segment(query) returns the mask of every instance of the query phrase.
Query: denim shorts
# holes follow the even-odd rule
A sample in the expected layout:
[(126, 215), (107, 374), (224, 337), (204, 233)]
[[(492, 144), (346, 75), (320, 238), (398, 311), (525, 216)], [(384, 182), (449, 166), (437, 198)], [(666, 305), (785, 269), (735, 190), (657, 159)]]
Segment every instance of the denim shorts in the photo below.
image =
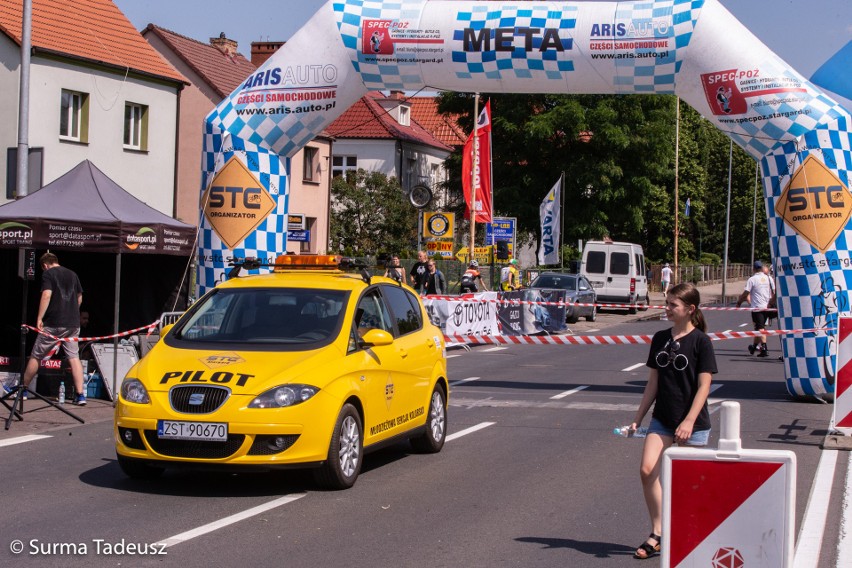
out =
[[(709, 440), (710, 429), (699, 431), (694, 431), (689, 439), (684, 445), (693, 446), (706, 446)], [(665, 426), (657, 419), (652, 417), (648, 431), (648, 433), (654, 433), (674, 438), (674, 430), (670, 429)]]

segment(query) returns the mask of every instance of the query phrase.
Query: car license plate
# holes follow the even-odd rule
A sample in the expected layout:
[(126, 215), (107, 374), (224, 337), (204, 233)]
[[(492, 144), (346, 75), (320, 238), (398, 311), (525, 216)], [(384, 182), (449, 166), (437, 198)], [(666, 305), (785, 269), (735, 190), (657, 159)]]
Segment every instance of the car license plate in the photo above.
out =
[(159, 420), (157, 432), (159, 438), (164, 439), (192, 440), (213, 441), (227, 441), (228, 429), (227, 423), (192, 422), (184, 421), (179, 421)]

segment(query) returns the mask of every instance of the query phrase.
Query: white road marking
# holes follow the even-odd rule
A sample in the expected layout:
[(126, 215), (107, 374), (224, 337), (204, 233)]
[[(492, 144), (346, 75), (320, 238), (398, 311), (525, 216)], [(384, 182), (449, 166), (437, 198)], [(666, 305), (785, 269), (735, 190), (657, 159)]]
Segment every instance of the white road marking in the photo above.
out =
[(506, 400), (502, 400), (491, 398), (465, 398), (457, 396), (450, 398), (450, 406), (470, 409), (486, 407), (499, 408), (540, 408), (606, 411), (634, 411), (639, 407), (638, 403), (632, 404), (622, 404), (587, 402), (540, 401)]
[(749, 325), (748, 323), (744, 323), (740, 325), (737, 327), (743, 328), (741, 327), (745, 327)]
[(455, 354), (453, 355), (447, 355), (446, 358), (447, 359), (455, 358), (460, 356), (459, 354)]
[(483, 353), (499, 351), (509, 349), (506, 347), (496, 346), (498, 347), (494, 347), (487, 349), (486, 349), (479, 351)]
[(586, 385), (584, 386), (580, 386), (575, 388), (558, 394), (551, 397), (550, 396), (551, 400), (556, 400), (564, 398), (589, 387)]
[(600, 329), (598, 328), (594, 328), (590, 329), (584, 330), (585, 333), (592, 333), (600, 331)]
[(0, 447), (4, 447), (13, 445), (37, 440), (42, 439), (49, 438), (52, 436), (44, 435), (27, 435), (0, 441)]
[(797, 568), (817, 568), (825, 529), (834, 476), (838, 455), (838, 450), (822, 450), (817, 470), (813, 480), (807, 506), (796, 543), (796, 547), (793, 566)]
[(269, 502), (246, 510), (213, 522), (173, 536), (155, 544), (169, 547), (184, 542), (241, 521), (264, 512), (270, 510), (297, 500), (308, 495), (305, 493), (300, 493), (279, 498)]
[(446, 436), (446, 441), (451, 441), (463, 436), (467, 435), (495, 424), (494, 422), (483, 422), (465, 429), (450, 435)]
[(622, 369), (622, 372), (629, 372), (641, 367), (645, 366), (645, 363), (638, 363), (624, 369)]
[(840, 563), (842, 558), (852, 558), (852, 459), (849, 459), (850, 453), (846, 452), (848, 461), (845, 491), (842, 503), (842, 517), (840, 523), (840, 536), (837, 549), (837, 556), (838, 561), (837, 568), (840, 568)]
[(456, 386), (465, 383), (478, 380), (482, 377), (470, 377), (468, 378), (463, 379), (456, 381), (450, 382), (450, 386)]

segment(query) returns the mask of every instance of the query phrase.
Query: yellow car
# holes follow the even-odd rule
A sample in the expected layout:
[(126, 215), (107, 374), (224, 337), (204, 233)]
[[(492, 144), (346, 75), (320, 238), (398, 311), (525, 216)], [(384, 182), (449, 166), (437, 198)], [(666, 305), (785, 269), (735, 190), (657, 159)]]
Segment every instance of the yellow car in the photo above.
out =
[(276, 261), (274, 273), (231, 278), (204, 296), (172, 326), (146, 356), (129, 370), (120, 387), (114, 426), (118, 463), (128, 477), (151, 478), (171, 467), (185, 466), (249, 468), (314, 467), (317, 483), (328, 488), (351, 488), (359, 475), (365, 451), (408, 437), (417, 451), (439, 453), (446, 438), (448, 385), (444, 339), (440, 329), (433, 325), (414, 290), (387, 278), (339, 270), (340, 256), (282, 256)]

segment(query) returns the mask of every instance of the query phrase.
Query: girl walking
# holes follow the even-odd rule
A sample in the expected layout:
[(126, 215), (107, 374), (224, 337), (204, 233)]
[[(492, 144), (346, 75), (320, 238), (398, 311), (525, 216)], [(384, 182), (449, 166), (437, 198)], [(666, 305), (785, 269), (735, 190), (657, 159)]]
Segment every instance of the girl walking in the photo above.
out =
[(666, 297), (666, 317), (674, 324), (671, 328), (657, 332), (652, 339), (647, 365), (650, 369), (648, 381), (639, 407), (630, 428), (635, 431), (653, 404), (654, 408), (644, 445), (640, 469), (640, 475), (651, 524), (651, 535), (635, 550), (634, 557), (640, 559), (650, 558), (660, 551), (662, 540), (662, 489), (660, 478), (663, 451), (675, 443), (680, 445), (703, 446), (707, 444), (711, 428), (707, 403), (711, 382), (711, 376), (717, 372), (714, 350), (710, 339), (706, 334), (706, 324), (700, 308), (700, 294), (692, 283), (681, 283), (669, 288)]

